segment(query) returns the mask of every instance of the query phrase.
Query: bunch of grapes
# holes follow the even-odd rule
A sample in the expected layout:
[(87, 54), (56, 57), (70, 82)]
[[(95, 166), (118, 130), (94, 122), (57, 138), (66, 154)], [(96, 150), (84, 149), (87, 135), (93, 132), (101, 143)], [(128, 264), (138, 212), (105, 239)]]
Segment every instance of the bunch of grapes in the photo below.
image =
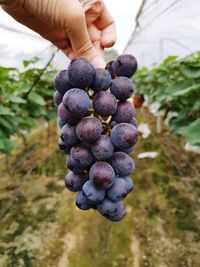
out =
[(135, 109), (128, 99), (133, 93), (134, 89), (130, 77), (137, 71), (137, 60), (131, 55), (121, 55), (114, 61), (108, 63), (105, 69), (99, 68), (95, 69), (88, 60), (81, 58), (72, 61), (67, 69), (58, 73), (54, 82), (56, 90), (54, 97), (54, 101), (58, 109), (58, 123), (61, 130), (59, 141), (59, 146), (67, 155), (67, 165), (70, 172), (66, 175), (65, 182), (66, 188), (73, 192), (77, 192), (76, 197), (76, 205), (82, 210), (94, 209), (111, 221), (119, 221), (125, 216), (126, 211), (122, 201), (133, 188), (133, 182), (129, 175), (133, 173), (135, 166), (133, 159), (128, 154), (133, 151), (138, 138), (137, 125), (135, 117)]

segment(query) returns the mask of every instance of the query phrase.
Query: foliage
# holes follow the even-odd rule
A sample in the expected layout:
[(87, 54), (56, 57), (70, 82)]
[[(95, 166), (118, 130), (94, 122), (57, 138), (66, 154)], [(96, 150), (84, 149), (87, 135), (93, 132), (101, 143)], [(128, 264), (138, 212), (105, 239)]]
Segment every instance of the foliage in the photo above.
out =
[(45, 70), (45, 74), (43, 76), (44, 69), (35, 68), (33, 65), (37, 59), (33, 59), (32, 61), (24, 61), (24, 70), (20, 72), (17, 68), (10, 68), (0, 67), (0, 151), (9, 154), (14, 146), (14, 140), (10, 138), (24, 130), (27, 131), (36, 126), (36, 120), (40, 118), (47, 120), (55, 119), (55, 111), (52, 98), (54, 90), (52, 82), (55, 72), (49, 65)]
[(188, 142), (193, 145), (200, 144), (200, 93), (200, 52), (196, 52), (182, 59), (178, 59), (174, 56), (171, 56), (164, 60), (161, 65), (151, 70), (143, 68), (134, 76), (133, 80), (136, 86), (136, 93), (142, 93), (148, 96), (149, 103), (159, 102), (160, 106), (160, 110), (165, 110), (165, 118), (170, 110), (174, 115), (169, 120), (169, 125), (172, 131), (178, 134), (185, 136)]

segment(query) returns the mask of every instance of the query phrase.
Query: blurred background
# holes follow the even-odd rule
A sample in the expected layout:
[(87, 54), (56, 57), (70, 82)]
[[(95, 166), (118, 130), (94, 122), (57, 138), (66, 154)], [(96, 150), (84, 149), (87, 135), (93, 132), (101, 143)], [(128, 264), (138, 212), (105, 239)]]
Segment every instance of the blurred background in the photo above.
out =
[(200, 2), (196, 0), (120, 0), (104, 0), (116, 21), (118, 40), (114, 47), (106, 51), (106, 62), (117, 58), (122, 53), (131, 53), (138, 59), (139, 71), (132, 78), (135, 88), (134, 96), (130, 100), (136, 108), (136, 116), (139, 124), (140, 138), (135, 150), (131, 155), (136, 164), (136, 170), (132, 177), (135, 187), (125, 201), (127, 215), (121, 222), (115, 223), (109, 222), (93, 211), (83, 212), (77, 209), (74, 203), (74, 194), (65, 190), (64, 179), (67, 172), (65, 155), (58, 150), (57, 142), (59, 133), (56, 120), (56, 109), (53, 103), (54, 88), (52, 81), (58, 70), (66, 69), (69, 62), (65, 56), (48, 42), (35, 33), (15, 21), (0, 8), (0, 227), (0, 267), (20, 266), (99, 267), (200, 267), (200, 261), (200, 53), (199, 49), (200, 39)]

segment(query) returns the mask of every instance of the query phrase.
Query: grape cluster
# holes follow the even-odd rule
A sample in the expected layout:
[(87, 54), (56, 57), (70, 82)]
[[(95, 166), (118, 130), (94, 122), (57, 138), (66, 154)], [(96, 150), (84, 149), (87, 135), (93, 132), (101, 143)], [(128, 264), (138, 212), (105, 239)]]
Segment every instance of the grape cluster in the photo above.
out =
[(114, 61), (109, 62), (105, 69), (97, 68), (96, 70), (88, 60), (81, 58), (71, 61), (68, 69), (60, 72), (56, 75), (54, 82), (56, 90), (54, 97), (54, 101), (58, 109), (58, 123), (61, 130), (60, 137), (58, 142), (60, 149), (64, 151), (67, 155), (67, 166), (70, 171), (66, 176), (65, 181), (65, 185), (67, 189), (73, 192), (77, 192), (76, 197), (76, 205), (82, 210), (94, 209), (111, 221), (119, 221), (125, 216), (126, 212), (124, 207), (122, 201), (133, 188), (133, 182), (129, 175), (133, 173), (135, 168), (134, 160), (127, 154), (133, 151), (138, 138), (137, 124), (134, 107), (128, 99), (132, 94), (134, 90), (132, 82), (129, 78), (137, 71), (137, 60), (131, 55), (121, 55)]

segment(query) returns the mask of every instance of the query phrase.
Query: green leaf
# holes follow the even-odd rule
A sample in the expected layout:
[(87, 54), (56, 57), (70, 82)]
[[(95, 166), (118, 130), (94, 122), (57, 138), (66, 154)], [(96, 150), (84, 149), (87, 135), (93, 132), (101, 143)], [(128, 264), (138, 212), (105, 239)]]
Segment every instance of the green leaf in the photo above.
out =
[(180, 69), (181, 73), (187, 78), (193, 79), (194, 78), (199, 78), (200, 76), (200, 68), (196, 68), (184, 65), (185, 66), (181, 66)]
[(9, 96), (7, 93), (7, 99), (14, 103), (20, 103), (18, 104), (22, 103), (26, 103), (26, 101), (22, 98), (18, 96), (9, 94)]
[(10, 154), (12, 150), (14, 147), (14, 142), (7, 138), (1, 138), (0, 141), (0, 151), (6, 154)]
[(44, 106), (45, 105), (45, 101), (44, 100), (40, 95), (33, 91), (28, 95), (28, 97), (29, 101), (35, 104), (37, 104), (41, 106)]
[(165, 65), (167, 65), (173, 61), (177, 59), (177, 56), (170, 56), (168, 57), (164, 60), (162, 64)]
[(189, 125), (181, 128), (176, 132), (182, 135), (186, 136), (188, 143), (192, 145), (199, 145), (200, 143), (200, 117)]
[(198, 85), (194, 85), (183, 89), (178, 91), (178, 92), (173, 93), (173, 96), (179, 96), (191, 93), (193, 91), (199, 90), (198, 91), (200, 90), (200, 84), (196, 84)]
[(7, 115), (14, 116), (14, 114), (11, 110), (10, 108), (2, 106), (0, 106), (0, 115)]

